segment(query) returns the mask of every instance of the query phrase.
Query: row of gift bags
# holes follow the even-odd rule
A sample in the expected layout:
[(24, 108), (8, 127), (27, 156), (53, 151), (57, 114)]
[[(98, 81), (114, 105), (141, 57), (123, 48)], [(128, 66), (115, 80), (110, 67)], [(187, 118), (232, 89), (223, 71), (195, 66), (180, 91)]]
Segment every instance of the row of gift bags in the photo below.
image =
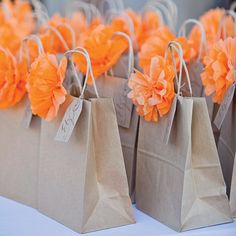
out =
[[(68, 95), (65, 102), (61, 108), (57, 117), (53, 122), (42, 121), (37, 117), (33, 117), (29, 129), (23, 127), (21, 118), (27, 116), (26, 104), (27, 100), (22, 101), (17, 107), (1, 112), (1, 137), (0, 176), (0, 194), (35, 208), (74, 230), (82, 233), (134, 223), (133, 215), (129, 196), (124, 164), (113, 102), (111, 98), (99, 98), (98, 93), (96, 98), (91, 99), (85, 95), (86, 79), (79, 98)], [(56, 135), (58, 140), (64, 141), (69, 138), (68, 142), (54, 141)], [(78, 49), (70, 53), (82, 53)]]
[[(134, 199), (134, 192), (138, 208), (162, 222), (179, 231), (202, 227), (232, 221), (225, 185), (219, 160), (206, 104), (205, 98), (183, 97), (180, 93), (180, 86), (168, 117), (160, 119), (158, 124), (147, 122), (139, 118), (135, 111), (131, 101), (127, 98), (128, 90), (128, 78), (134, 63), (132, 48), (130, 46), (128, 58), (129, 63), (128, 76), (123, 75), (117, 76), (117, 72), (124, 71), (122, 60), (127, 60), (127, 56), (121, 59), (110, 75), (105, 75), (97, 79), (93, 86), (86, 85), (89, 71), (92, 76), (91, 67), (89, 63), (89, 56), (82, 48), (66, 53), (69, 61), (71, 53), (83, 53), (88, 61), (87, 77), (81, 89), (76, 96), (67, 96), (66, 102), (60, 107), (59, 114), (54, 121), (49, 123), (34, 116), (28, 129), (22, 126), (22, 117), (27, 116), (27, 98), (12, 109), (1, 111), (1, 127), (0, 144), (1, 148), (0, 163), (0, 194), (33, 207), (71, 228), (79, 232), (86, 232), (128, 224), (134, 222), (125, 171), (125, 165), (128, 179), (130, 196)], [(235, 147), (232, 129), (235, 125), (235, 102), (232, 102), (222, 125), (218, 146), (228, 147), (226, 141), (234, 142), (231, 147)], [(222, 170), (229, 175), (228, 187), (232, 183), (230, 197), (231, 209), (234, 209), (234, 182), (232, 166), (235, 150), (230, 150), (227, 161), (222, 160), (222, 166), (230, 160), (231, 173)], [(186, 78), (191, 91), (191, 78)], [(179, 72), (178, 83), (180, 85), (182, 76)], [(170, 48), (176, 48), (174, 42)], [(183, 65), (186, 70), (184, 61)]]

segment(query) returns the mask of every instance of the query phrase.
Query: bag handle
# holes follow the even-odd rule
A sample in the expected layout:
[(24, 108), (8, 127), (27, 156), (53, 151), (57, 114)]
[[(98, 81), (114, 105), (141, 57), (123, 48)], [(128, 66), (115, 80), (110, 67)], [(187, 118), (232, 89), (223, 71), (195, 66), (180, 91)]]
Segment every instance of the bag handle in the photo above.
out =
[(31, 14), (36, 17), (36, 18), (39, 23), (39, 25), (43, 24), (47, 24), (50, 19), (46, 12), (35, 10), (37, 11), (35, 11)]
[[(67, 51), (64, 55), (68, 58), (68, 56), (72, 56), (74, 53), (78, 53), (83, 55), (85, 57), (87, 64), (86, 75), (83, 87), (81, 93), (80, 98), (84, 98), (84, 95), (87, 84), (88, 79), (90, 73), (91, 78), (92, 78), (94, 90), (97, 98), (99, 98), (98, 90), (97, 89), (95, 80), (92, 69), (91, 61), (88, 53), (86, 49), (82, 47), (78, 47), (72, 50)], [(80, 82), (78, 78), (77, 73), (73, 74), (75, 75), (76, 79)], [(76, 72), (74, 69), (73, 73)]]
[(127, 76), (128, 80), (134, 69), (134, 54), (132, 41), (130, 37), (126, 34), (122, 32), (115, 32), (114, 35), (118, 35), (124, 37), (126, 39), (127, 39), (129, 47), (128, 52), (129, 56), (127, 57), (129, 57), (128, 64), (128, 78)]
[(160, 12), (162, 12), (162, 17), (166, 19), (166, 24), (170, 27), (173, 32), (175, 31), (175, 25), (177, 21), (177, 8), (174, 2), (166, 3), (170, 1), (171, 0), (166, 1), (158, 0), (154, 0), (149, 2), (148, 1), (147, 7), (149, 7), (153, 9), (159, 9)]
[(168, 10), (166, 6), (160, 3), (156, 2), (156, 3), (149, 4), (145, 7), (147, 8), (152, 9), (159, 13), (162, 17), (162, 21), (163, 23), (165, 18), (166, 21), (166, 25), (168, 25), (171, 29), (172, 30), (174, 29), (172, 16), (170, 15)]
[(203, 47), (206, 52), (207, 46), (206, 41), (206, 37), (205, 30), (201, 22), (195, 19), (190, 18), (183, 22), (183, 23), (180, 27), (178, 34), (179, 37), (182, 36), (186, 37), (186, 26), (189, 24), (194, 24), (198, 26), (201, 32), (201, 39), (199, 48), (198, 59), (199, 61), (201, 58), (201, 57), (203, 51)]
[(81, 1), (73, 1), (69, 8), (67, 8), (67, 12), (66, 15), (68, 16), (72, 15), (70, 14), (76, 10), (82, 10), (87, 20), (87, 22), (91, 23), (93, 18), (94, 17), (101, 18), (101, 15), (99, 11), (96, 7), (95, 5)]
[(231, 3), (233, 4), (230, 5), (230, 10), (235, 11), (236, 9), (236, 2), (235, 1)]
[(36, 12), (37, 11), (44, 13), (48, 16), (49, 15), (48, 12), (47, 8), (41, 1), (37, 0), (31, 0), (31, 2)]
[(164, 19), (163, 12), (158, 9), (157, 10), (154, 6), (150, 5), (146, 5), (146, 7), (145, 5), (141, 12), (142, 18), (144, 20), (145, 13), (148, 11), (151, 11), (156, 12), (154, 13), (160, 17), (161, 25), (162, 27), (165, 23), (164, 24)]
[(150, 3), (151, 3), (155, 2), (160, 3), (166, 6), (169, 12), (169, 13), (172, 17), (172, 19), (175, 27), (175, 25), (176, 21), (177, 23), (178, 17), (178, 9), (174, 1), (172, 0), (167, 0), (169, 1), (163, 0), (151, 0)]
[(38, 53), (39, 55), (43, 53), (44, 53), (44, 49), (42, 43), (40, 39), (37, 35), (33, 34), (31, 35), (30, 35), (26, 37), (21, 41), (21, 45), (19, 55), (19, 63), (21, 63), (23, 58), (23, 50), (25, 45), (26, 54), (27, 58), (27, 66), (29, 70), (30, 66), (30, 62), (31, 64), (29, 54), (28, 42), (31, 40), (35, 41), (37, 45), (38, 49)]
[[(192, 90), (190, 78), (188, 70), (185, 62), (183, 58), (183, 51), (181, 46), (178, 42), (174, 41), (171, 41), (168, 45), (166, 50), (165, 53), (165, 60), (167, 57), (168, 51), (170, 48), (172, 59), (172, 60), (176, 73), (177, 91), (177, 96), (181, 96), (181, 91), (182, 75), (183, 67), (185, 72), (191, 98), (192, 96)], [(173, 49), (176, 51), (179, 57), (180, 61), (180, 67), (179, 76), (177, 76), (177, 69), (175, 60), (174, 55)]]
[(113, 17), (118, 16), (122, 17), (125, 23), (126, 22), (127, 22), (129, 27), (130, 35), (131, 38), (134, 45), (135, 45), (135, 49), (137, 45), (135, 34), (134, 25), (132, 20), (130, 16), (125, 12), (118, 12), (113, 9), (109, 9), (106, 13), (104, 18), (105, 24), (109, 24), (111, 21)]
[(107, 9), (105, 9), (105, 5), (107, 4), (109, 8), (109, 10), (112, 9), (116, 11), (117, 12), (119, 12), (123, 10), (124, 8), (124, 4), (122, 0), (102, 0), (102, 1), (100, 0), (101, 4), (98, 5), (99, 8), (102, 13), (105, 13)]
[(55, 32), (55, 34), (61, 42), (63, 46), (66, 51), (69, 50), (69, 47), (66, 42), (64, 38), (61, 34), (55, 27), (47, 25), (45, 28), (46, 31), (52, 31), (54, 34)]
[(223, 15), (220, 20), (219, 27), (217, 34), (218, 39), (220, 39), (222, 30), (223, 28), (223, 37), (225, 40), (226, 36), (226, 31), (225, 22), (227, 18), (227, 16), (232, 16), (234, 23), (234, 33), (235, 35), (233, 36), (236, 36), (236, 13), (232, 10), (225, 10), (224, 14)]

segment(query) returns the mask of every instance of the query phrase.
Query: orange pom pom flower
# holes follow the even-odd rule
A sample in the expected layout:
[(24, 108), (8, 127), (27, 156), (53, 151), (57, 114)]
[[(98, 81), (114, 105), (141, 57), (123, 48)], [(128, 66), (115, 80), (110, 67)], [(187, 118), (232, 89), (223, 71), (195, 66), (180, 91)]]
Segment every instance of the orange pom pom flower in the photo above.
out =
[(141, 116), (147, 121), (158, 122), (158, 116), (162, 117), (169, 112), (175, 95), (174, 85), (174, 81), (175, 73), (173, 66), (168, 63), (164, 58), (160, 56), (152, 57), (151, 63), (150, 70), (148, 74), (143, 74), (136, 70), (136, 72), (132, 74), (128, 84), (131, 90), (128, 96), (133, 102), (136, 106), (137, 113)]
[[(103, 74), (107, 71), (114, 65), (115, 65), (122, 54), (128, 47), (128, 43), (120, 36), (115, 36), (114, 33), (113, 28), (104, 25), (100, 25), (92, 31), (90, 35), (85, 39), (83, 46), (88, 52), (90, 56), (94, 77), (96, 78)], [(84, 57), (80, 55), (74, 55), (73, 58), (80, 71), (85, 74), (86, 72), (87, 65), (86, 61)], [(87, 82), (91, 84), (92, 82), (91, 78)]]
[(11, 107), (15, 105), (21, 101), (26, 92), (25, 86), (26, 82), (26, 77), (21, 75), (25, 75), (26, 71), (25, 71), (27, 68), (21, 64), (17, 64), (17, 62), (15, 58), (9, 50), (4, 48), (0, 47), (0, 108), (6, 108)]
[[(203, 26), (205, 31), (206, 37), (206, 44), (208, 51), (220, 38), (224, 40), (224, 32), (225, 30), (226, 37), (234, 37), (234, 23), (232, 17), (228, 16), (227, 15), (225, 19), (223, 19), (225, 12), (226, 14), (225, 9), (219, 8), (215, 8), (217, 9), (212, 9), (208, 11), (201, 16), (199, 20), (200, 22)], [(201, 42), (201, 32), (198, 26), (196, 24), (191, 31), (189, 35), (189, 39), (193, 41), (195, 45), (195, 49), (198, 50)], [(221, 30), (220, 28), (222, 23), (223, 23), (222, 28)]]
[(228, 88), (235, 82), (236, 56), (236, 38), (228, 38), (225, 40), (220, 40), (212, 47), (208, 53), (204, 58), (204, 62), (205, 68), (201, 75), (203, 85), (205, 88), (205, 92), (207, 96), (214, 94), (213, 95), (213, 101), (220, 104), (222, 101)]
[(27, 83), (27, 89), (29, 94), (29, 98), (31, 103), (32, 114), (36, 115), (49, 121), (55, 118), (58, 112), (60, 105), (65, 101), (66, 91), (62, 84), (64, 79), (67, 65), (66, 57), (62, 59), (59, 65), (58, 64), (56, 56), (52, 54), (46, 53), (42, 53), (32, 64), (30, 69), (28, 78)]
[[(171, 41), (174, 41), (179, 42), (183, 49), (183, 55), (185, 62), (189, 62), (196, 58), (197, 54), (193, 46), (192, 41), (189, 40), (183, 37), (180, 37), (176, 38), (175, 36), (168, 27), (160, 27), (154, 32), (153, 36), (147, 39), (146, 41), (142, 46), (139, 55), (139, 64), (145, 73), (148, 73), (149, 70), (152, 57), (156, 56), (156, 55), (164, 57), (166, 49), (168, 45)], [(179, 68), (179, 58), (176, 52), (174, 54), (177, 68)], [(168, 55), (167, 56), (168, 60), (172, 61), (172, 59), (170, 51), (168, 51)]]

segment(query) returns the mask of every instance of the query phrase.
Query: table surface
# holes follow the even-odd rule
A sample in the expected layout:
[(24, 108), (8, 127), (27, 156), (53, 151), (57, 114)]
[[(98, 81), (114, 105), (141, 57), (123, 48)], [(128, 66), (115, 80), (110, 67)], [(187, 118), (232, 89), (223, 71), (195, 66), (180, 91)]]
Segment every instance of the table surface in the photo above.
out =
[[(0, 196), (0, 236), (78, 236), (79, 234), (74, 232), (66, 227), (43, 215), (34, 209), (4, 198)], [(85, 234), (87, 236), (157, 236), (172, 236), (176, 235), (187, 236), (236, 236), (236, 222), (189, 231), (179, 234), (150, 217), (141, 212), (134, 207), (134, 211), (137, 223), (135, 224), (106, 230)]]

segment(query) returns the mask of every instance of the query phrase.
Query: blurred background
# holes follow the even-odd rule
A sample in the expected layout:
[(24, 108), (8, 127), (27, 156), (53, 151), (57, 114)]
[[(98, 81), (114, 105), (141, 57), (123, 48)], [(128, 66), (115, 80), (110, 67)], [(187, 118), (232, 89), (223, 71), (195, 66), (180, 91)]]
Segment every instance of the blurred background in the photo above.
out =
[[(178, 21), (177, 26), (178, 26), (185, 20), (189, 18), (198, 18), (202, 13), (211, 8), (216, 7), (223, 7), (228, 8), (229, 5), (232, 0), (174, 0), (177, 5), (179, 14), (178, 17)], [(44, 3), (48, 8), (50, 14), (57, 12), (65, 13), (65, 10), (67, 7), (73, 0), (59, 0), (55, 1), (49, 0), (43, 0)], [(139, 10), (144, 6), (147, 1), (148, 0), (123, 0), (125, 7), (130, 8), (128, 7), (135, 9), (135, 10)], [(97, 1), (102, 1), (100, 0), (90, 0), (90, 2), (96, 4)], [(87, 0), (88, 3), (89, 0)]]

